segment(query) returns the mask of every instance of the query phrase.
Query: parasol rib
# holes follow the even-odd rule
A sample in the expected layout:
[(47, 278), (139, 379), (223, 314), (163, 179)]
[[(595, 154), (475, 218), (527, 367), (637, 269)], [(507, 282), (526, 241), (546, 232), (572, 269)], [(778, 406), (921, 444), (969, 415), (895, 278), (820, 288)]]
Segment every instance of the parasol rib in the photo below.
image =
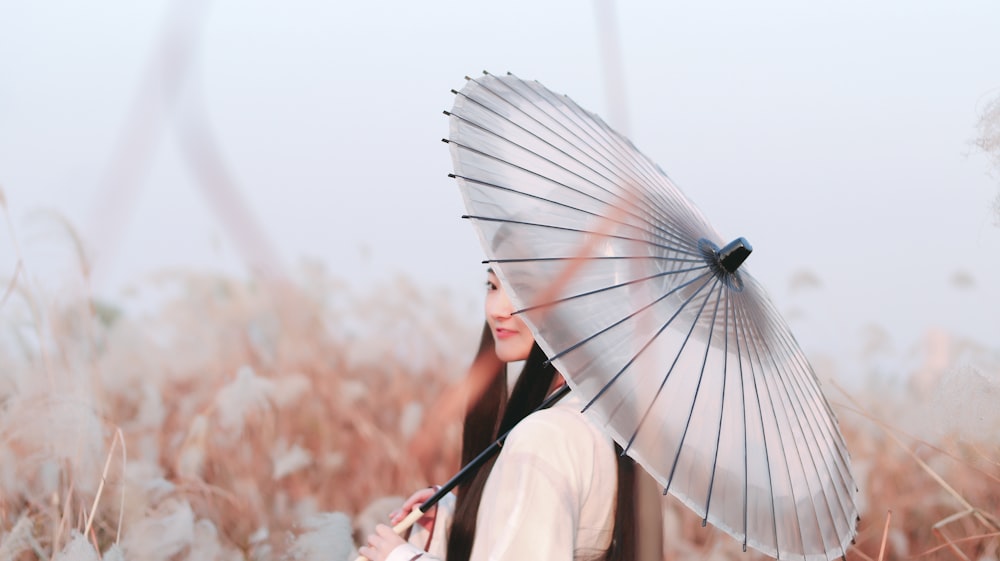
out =
[[(753, 396), (761, 429), (761, 435), (764, 451), (768, 450), (768, 440), (763, 409), (761, 399), (760, 387), (758, 383), (758, 373), (754, 362), (749, 354), (751, 350), (755, 351), (754, 346), (748, 339), (749, 328), (746, 327), (746, 314), (744, 309), (739, 309), (736, 320), (745, 326), (741, 331), (743, 338), (743, 348), (748, 353), (747, 357), (753, 383)], [(780, 545), (777, 526), (777, 508), (775, 503), (773, 474), (770, 455), (765, 452), (764, 458), (767, 477), (769, 502), (771, 514), (774, 549), (777, 553)], [(744, 501), (744, 523), (748, 528), (748, 506), (749, 498)], [(749, 536), (744, 534), (744, 545), (749, 541)], [(744, 410), (746, 410), (746, 403), (744, 399)], [(744, 450), (748, 452), (748, 445)], [(742, 372), (742, 360), (741, 362), (741, 374)]]
[(495, 218), (486, 216), (468, 215), (463, 215), (462, 218), (466, 219), (493, 222), (498, 222), (563, 231), (584, 234), (599, 236), (606, 238), (615, 239), (643, 244), (680, 253), (685, 253), (679, 248), (655, 244), (645, 240), (622, 235), (611, 234), (595, 230), (589, 230), (549, 224), (531, 222), (504, 218)]
[[(654, 205), (637, 205), (631, 198), (625, 197), (609, 188), (601, 185), (560, 163), (536, 153), (525, 146), (475, 120), (470, 119), (462, 114), (453, 111), (450, 115), (476, 128), (492, 135), (499, 140), (520, 149), (529, 156), (545, 162), (577, 177), (586, 183), (614, 197), (621, 203), (637, 210), (653, 220), (643, 219), (650, 227), (661, 229), (666, 225), (674, 225), (671, 217), (663, 213), (649, 213), (660, 209)], [(534, 139), (538, 140), (567, 158), (571, 162), (577, 163), (584, 169), (593, 173), (615, 189), (619, 189), (636, 178), (627, 178), (619, 176), (616, 181), (593, 166), (597, 165), (611, 172), (606, 166), (591, 157), (592, 164), (585, 162), (508, 117), (489, 107), (480, 100), (459, 92), (460, 96), (468, 100)], [(592, 197), (606, 205), (615, 204), (595, 197), (563, 183), (556, 182), (552, 179), (522, 166), (518, 166), (489, 153), (481, 154), (495, 158), (504, 163), (536, 175), (541, 179), (555, 183), (574, 192)], [(538, 124), (563, 141), (568, 140), (541, 123), (532, 115), (526, 113), (522, 107), (513, 105), (488, 88), (483, 85), (482, 89), (496, 96), (511, 109), (524, 115), (530, 120)], [(576, 144), (568, 141), (567, 146), (577, 149)], [(584, 155), (590, 156), (590, 152), (583, 151)]]
[[(595, 333), (590, 335), (571, 346), (555, 353), (550, 359), (551, 362), (565, 355), (613, 328), (622, 324), (667, 298), (675, 293), (699, 280), (711, 276), (708, 272), (676, 287), (669, 292), (662, 295), (652, 302), (638, 309), (632, 313)], [(612, 378), (591, 402), (583, 408), (585, 410), (609, 387), (610, 387), (631, 363), (631, 360), (617, 375)], [(674, 315), (667, 323), (668, 325), (681, 310), (678, 310)], [(545, 304), (534, 307), (536, 308), (545, 306)], [(653, 341), (650, 339), (646, 346)], [(699, 290), (705, 286), (703, 285)]]
[[(835, 418), (820, 390), (817, 378), (807, 364), (803, 363), (797, 353), (792, 352), (795, 347), (794, 341), (786, 331), (779, 331), (776, 336), (772, 337), (781, 348), (781, 355), (791, 357), (791, 367), (795, 367), (800, 376), (790, 375), (789, 371), (774, 363), (775, 370), (783, 374), (788, 383), (781, 385), (787, 395), (788, 402), (794, 402), (793, 410), (797, 410), (800, 414), (793, 416), (800, 427), (800, 431), (805, 435), (805, 428), (800, 426), (804, 417), (809, 428), (810, 438), (803, 438), (807, 444), (822, 442), (826, 444), (830, 459), (836, 463), (836, 475), (831, 471), (829, 462), (817, 462), (816, 456), (821, 456), (811, 446), (807, 448), (809, 452), (809, 459), (815, 472), (819, 471), (818, 463), (824, 467), (829, 480), (836, 480), (847, 489), (847, 483), (842, 467), (847, 465), (840, 445), (831, 450), (831, 442), (842, 444), (842, 440), (836, 437), (839, 433), (834, 424)], [(837, 492), (837, 509), (843, 518), (835, 515), (827, 497), (827, 509), (831, 521), (842, 520), (849, 520), (848, 507), (843, 502), (843, 497)], [(824, 416), (816, 409), (818, 404), (822, 404), (828, 413)], [(779, 353), (773, 351), (768, 354), (773, 360)], [(808, 381), (809, 387), (802, 387)], [(822, 423), (823, 417), (828, 422)], [(839, 544), (842, 549), (844, 544)]]
[[(673, 185), (668, 185), (675, 196), (664, 198), (658, 191), (664, 187), (659, 178), (669, 179), (661, 169), (639, 153), (632, 144), (628, 143), (623, 147), (624, 137), (615, 133), (598, 117), (583, 109), (567, 96), (556, 97), (549, 91), (536, 82), (528, 82), (518, 81), (513, 84), (503, 83), (513, 91), (518, 91), (526, 101), (548, 116), (558, 125), (565, 129), (573, 136), (570, 145), (582, 144), (599, 149), (612, 146), (614, 154), (597, 150), (609, 163), (615, 167), (622, 184), (652, 186), (657, 188), (654, 194), (661, 205), (680, 215), (686, 215), (691, 218), (690, 210), (675, 204), (673, 200), (679, 193)], [(553, 116), (517, 89), (522, 84), (548, 103), (548, 107), (556, 108), (563, 119)], [(582, 133), (591, 132), (585, 138), (568, 127), (565, 118), (571, 118)], [(572, 113), (563, 112), (563, 108), (569, 108)], [(601, 139), (596, 138), (594, 134), (599, 135)]]
[[(672, 483), (680, 456), (684, 449), (683, 445), (689, 431), (694, 411), (696, 406), (704, 376), (708, 355), (714, 330), (709, 330), (706, 343), (706, 350), (692, 399), (691, 404), (680, 440), (676, 447), (676, 451), (663, 494), (667, 494)], [(689, 330), (678, 352), (673, 365), (662, 383), (654, 398), (654, 402), (659, 396), (679, 357), (688, 343), (702, 313), (712, 294), (720, 284), (719, 279), (715, 278), (711, 289), (706, 294), (697, 313), (692, 320)], [(641, 429), (641, 425), (636, 431)], [(718, 304), (718, 298), (715, 303)]]
[[(778, 440), (780, 450), (787, 453), (790, 448), (798, 454), (798, 448), (791, 446), (788, 440), (794, 440), (782, 430), (782, 423), (779, 422), (782, 411), (775, 406), (774, 397), (775, 390), (772, 386), (770, 377), (764, 377), (763, 382), (766, 397), (768, 401), (768, 410), (774, 412), (774, 427)], [(794, 519), (798, 521), (802, 519), (799, 509), (799, 499), (792, 474), (791, 467), (786, 456), (782, 455), (786, 461), (781, 462), (784, 467), (783, 474), (787, 477), (787, 481), (792, 507), (795, 513)], [(762, 354), (758, 346), (758, 341), (763, 342), (760, 337), (754, 337), (752, 348), (757, 362), (763, 366)], [(796, 528), (800, 545), (806, 542), (801, 524), (796, 523)], [(747, 321), (747, 331), (756, 332), (755, 321)], [(785, 413), (785, 422), (790, 424)]]
[[(774, 360), (777, 355), (785, 356), (788, 351), (787, 342), (780, 338), (775, 342), (783, 347), (777, 351), (768, 344), (773, 338), (765, 337), (761, 339), (765, 347), (764, 356), (768, 357), (776, 374), (784, 383), (776, 384), (779, 398), (788, 406), (782, 410), (792, 412), (787, 414), (789, 426), (795, 434), (795, 428), (802, 437), (793, 440), (802, 472), (809, 473), (804, 462), (808, 461), (813, 473), (819, 473), (820, 467), (817, 463), (813, 443), (830, 440), (826, 434), (817, 435), (813, 421), (815, 410), (807, 410), (807, 403), (815, 405), (815, 399), (805, 401), (797, 390), (802, 376), (793, 376)], [(839, 517), (834, 515), (833, 508), (827, 495), (814, 489), (809, 477), (804, 481), (810, 496), (820, 496), (828, 520), (835, 525)], [(824, 544), (824, 549), (830, 551), (819, 508), (814, 508), (816, 528)], [(837, 493), (838, 509), (846, 517), (846, 512)], [(821, 462), (829, 477), (833, 477), (826, 462)], [(810, 370), (800, 372), (809, 375), (809, 379), (816, 381)], [(836, 544), (846, 556), (843, 543)], [(803, 424), (803, 417), (809, 427), (809, 432)], [(761, 325), (758, 320), (752, 325)]]
[[(724, 321), (723, 332), (725, 336), (723, 341), (724, 349), (722, 357), (723, 363), (721, 371), (722, 375), (721, 391), (717, 433), (711, 471), (706, 499), (705, 510), (702, 525), (706, 525), (709, 516), (712, 494), (714, 488), (716, 472), (718, 464), (718, 455), (721, 444), (722, 427), (724, 420), (728, 368), (729, 342), (729, 300), (728, 293), (720, 290), (720, 298), (717, 298), (714, 316), (717, 316), (720, 301), (724, 298), (726, 302), (724, 309)], [(709, 345), (706, 345), (705, 360), (707, 364)], [(716, 320), (713, 316), (713, 326)]]

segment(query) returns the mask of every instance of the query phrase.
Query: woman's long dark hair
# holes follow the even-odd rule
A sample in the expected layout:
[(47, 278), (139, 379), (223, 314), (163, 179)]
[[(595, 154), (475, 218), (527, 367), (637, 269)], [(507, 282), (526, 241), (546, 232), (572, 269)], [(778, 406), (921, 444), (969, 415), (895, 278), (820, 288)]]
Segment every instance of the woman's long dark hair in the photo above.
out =
[(488, 323), (484, 323), (478, 351), (470, 369), (470, 376), (479, 378), (486, 377), (485, 381), (470, 384), (474, 391), (479, 391), (479, 395), (470, 397), (463, 423), (461, 458), (461, 465), (465, 466), (496, 439), (499, 423), (507, 401), (506, 365), (495, 355), (495, 342)]
[[(506, 370), (503, 362), (486, 389), (477, 399), (471, 399), (464, 422), (462, 460), (464, 465), (538, 407), (544, 400), (552, 385), (556, 372), (537, 343), (532, 348), (509, 398), (506, 393)], [(446, 557), (448, 561), (469, 561), (476, 528), (477, 516), (485, 483), (497, 459), (494, 455), (476, 473), (471, 480), (458, 487), (455, 512), (448, 536)], [(618, 484), (614, 531), (610, 548), (599, 558), (605, 561), (632, 561), (636, 551), (634, 484), (634, 461), (620, 453), (621, 449), (616, 446), (618, 454)], [(492, 335), (487, 324), (484, 329), (476, 361), (481, 364), (485, 353), (495, 356)]]

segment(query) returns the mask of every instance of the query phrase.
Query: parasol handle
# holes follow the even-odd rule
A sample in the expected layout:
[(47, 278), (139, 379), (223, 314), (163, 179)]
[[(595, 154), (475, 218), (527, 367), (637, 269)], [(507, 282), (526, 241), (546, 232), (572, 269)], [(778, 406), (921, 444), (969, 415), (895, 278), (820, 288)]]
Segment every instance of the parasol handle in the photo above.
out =
[[(411, 510), (409, 514), (392, 528), (395, 533), (401, 536), (409, 529), (424, 515), (425, 511), (420, 509), (425, 505), (419, 505)], [(367, 557), (360, 555), (354, 561), (369, 561)]]
[(412, 525), (424, 515), (424, 511), (418, 506), (411, 510), (411, 512), (402, 520), (393, 527), (393, 531), (398, 535), (401, 535), (412, 527)]
[[(511, 429), (501, 436), (466, 465), (446, 483), (439, 488), (437, 492), (409, 513), (406, 518), (395, 525), (392, 530), (400, 536), (454, 488), (472, 474), (494, 455), (498, 453)], [(537, 407), (535, 411), (549, 408), (569, 393), (571, 388), (567, 385), (563, 385), (544, 400), (542, 404)], [(366, 557), (360, 556), (354, 561), (368, 561)]]

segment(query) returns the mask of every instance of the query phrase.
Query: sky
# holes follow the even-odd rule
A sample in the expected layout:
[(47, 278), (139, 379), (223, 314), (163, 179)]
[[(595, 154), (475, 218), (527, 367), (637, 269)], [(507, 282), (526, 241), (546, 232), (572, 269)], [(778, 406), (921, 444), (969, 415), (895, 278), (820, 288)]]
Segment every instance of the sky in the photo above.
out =
[(539, 82), (601, 115), (664, 169), (725, 237), (746, 236), (755, 250), (744, 268), (762, 282), (808, 352), (856, 356), (881, 332), (900, 354), (917, 353), (927, 333), (941, 329), (995, 346), (1000, 339), (1000, 217), (992, 206), (1000, 188), (1000, 172), (972, 145), (984, 106), (1000, 95), (1000, 3), (991, 0), (923, 1), (756, 2), (450, 1), (401, 2), (118, 1), (26, 3), (0, 0), (0, 179), (12, 233), (0, 238), (0, 279), (13, 276), (20, 249), (26, 271), (56, 287), (72, 277), (75, 258), (63, 226), (70, 225), (92, 265), (91, 291), (112, 301), (159, 270), (180, 268), (244, 275), (250, 266), (293, 274), (304, 261), (315, 263), (362, 291), (400, 277), (478, 307), (485, 277), (481, 251), (452, 179), (445, 115), (467, 75), (510, 72)]

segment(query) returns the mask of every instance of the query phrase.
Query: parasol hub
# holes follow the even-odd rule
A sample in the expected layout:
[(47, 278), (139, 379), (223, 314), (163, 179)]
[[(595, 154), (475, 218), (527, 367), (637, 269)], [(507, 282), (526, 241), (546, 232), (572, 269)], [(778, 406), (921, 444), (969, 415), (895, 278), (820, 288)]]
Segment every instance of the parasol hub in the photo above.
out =
[(745, 238), (739, 237), (731, 242), (721, 249), (717, 251), (717, 255), (722, 266), (728, 273), (735, 273), (752, 251), (752, 247)]
[(736, 272), (753, 250), (746, 238), (739, 237), (721, 248), (710, 240), (703, 238), (699, 240), (698, 245), (705, 259), (716, 275), (721, 280), (730, 288), (739, 292), (743, 290), (743, 281)]

